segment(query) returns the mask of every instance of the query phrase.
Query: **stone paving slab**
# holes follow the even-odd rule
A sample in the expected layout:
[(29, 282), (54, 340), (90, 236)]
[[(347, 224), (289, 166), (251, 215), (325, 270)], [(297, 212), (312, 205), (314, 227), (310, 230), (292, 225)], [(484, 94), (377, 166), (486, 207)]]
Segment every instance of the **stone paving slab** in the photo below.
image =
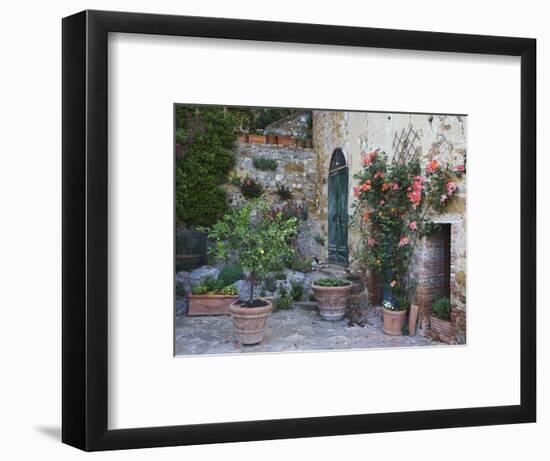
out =
[(383, 333), (380, 324), (369, 319), (364, 326), (348, 326), (348, 320), (332, 321), (323, 321), (315, 310), (296, 307), (291, 310), (273, 312), (269, 318), (264, 339), (259, 345), (242, 346), (235, 337), (231, 316), (217, 316), (189, 317), (183, 314), (176, 315), (175, 329), (176, 355), (222, 354), (310, 351), (396, 347), (409, 347), (439, 345), (444, 344), (425, 337), (390, 336)]

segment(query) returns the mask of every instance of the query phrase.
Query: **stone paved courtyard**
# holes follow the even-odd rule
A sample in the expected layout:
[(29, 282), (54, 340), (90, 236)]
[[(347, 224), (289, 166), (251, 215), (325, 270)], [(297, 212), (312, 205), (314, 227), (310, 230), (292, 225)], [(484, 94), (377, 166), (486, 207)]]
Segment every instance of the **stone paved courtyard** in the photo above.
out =
[(400, 336), (394, 337), (383, 334), (379, 317), (371, 317), (365, 322), (365, 326), (348, 326), (348, 319), (333, 322), (321, 320), (315, 308), (295, 307), (291, 310), (274, 312), (269, 318), (264, 339), (261, 344), (250, 346), (242, 346), (236, 339), (233, 328), (231, 316), (212, 316), (190, 317), (182, 313), (176, 315), (175, 328), (175, 350), (177, 355), (222, 354), (266, 352), (318, 351), (322, 350), (428, 346), (443, 344), (425, 337), (415, 336)]

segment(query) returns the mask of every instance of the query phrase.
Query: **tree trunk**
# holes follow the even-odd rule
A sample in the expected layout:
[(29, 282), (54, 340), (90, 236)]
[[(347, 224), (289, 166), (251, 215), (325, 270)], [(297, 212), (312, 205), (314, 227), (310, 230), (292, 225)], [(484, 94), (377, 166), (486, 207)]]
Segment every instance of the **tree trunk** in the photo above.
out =
[(251, 271), (249, 279), (250, 286), (249, 289), (249, 303), (252, 303), (254, 299), (254, 289), (255, 285), (256, 277), (255, 271)]

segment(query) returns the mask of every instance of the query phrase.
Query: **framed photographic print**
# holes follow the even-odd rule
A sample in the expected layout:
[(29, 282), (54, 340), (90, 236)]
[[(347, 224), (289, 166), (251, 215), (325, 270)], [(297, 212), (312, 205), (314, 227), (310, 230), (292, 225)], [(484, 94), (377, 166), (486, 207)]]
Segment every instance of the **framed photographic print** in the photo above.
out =
[(63, 441), (86, 451), (532, 422), (536, 419), (536, 184), (536, 43), (534, 39), (242, 20), (94, 11), (85, 11), (63, 19)]

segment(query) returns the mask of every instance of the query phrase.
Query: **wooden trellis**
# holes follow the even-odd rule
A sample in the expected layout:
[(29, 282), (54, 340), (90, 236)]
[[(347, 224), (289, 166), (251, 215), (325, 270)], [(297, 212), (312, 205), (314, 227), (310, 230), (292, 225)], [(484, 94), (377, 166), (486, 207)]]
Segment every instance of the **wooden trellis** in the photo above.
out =
[(416, 150), (419, 144), (421, 139), (418, 131), (413, 128), (411, 123), (407, 128), (403, 128), (399, 135), (396, 131), (392, 145), (393, 151), (393, 163), (405, 164), (413, 160), (416, 154)]

